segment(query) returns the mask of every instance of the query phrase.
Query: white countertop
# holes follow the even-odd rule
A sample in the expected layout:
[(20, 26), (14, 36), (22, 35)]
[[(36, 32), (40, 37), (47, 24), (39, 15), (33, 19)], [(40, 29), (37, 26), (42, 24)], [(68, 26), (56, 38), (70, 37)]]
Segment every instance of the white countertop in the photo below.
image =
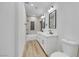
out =
[(49, 37), (53, 36), (57, 36), (57, 34), (55, 33), (51, 34), (42, 32), (39, 32), (37, 33), (48, 37), (51, 36)]

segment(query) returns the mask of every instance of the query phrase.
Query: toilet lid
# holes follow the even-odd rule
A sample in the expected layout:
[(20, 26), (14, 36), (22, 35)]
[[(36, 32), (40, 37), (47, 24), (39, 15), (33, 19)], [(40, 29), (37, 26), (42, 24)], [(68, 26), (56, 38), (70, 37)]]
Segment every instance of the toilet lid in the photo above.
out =
[(56, 52), (54, 53), (53, 53), (49, 56), (52, 57), (69, 57), (67, 55), (62, 52)]

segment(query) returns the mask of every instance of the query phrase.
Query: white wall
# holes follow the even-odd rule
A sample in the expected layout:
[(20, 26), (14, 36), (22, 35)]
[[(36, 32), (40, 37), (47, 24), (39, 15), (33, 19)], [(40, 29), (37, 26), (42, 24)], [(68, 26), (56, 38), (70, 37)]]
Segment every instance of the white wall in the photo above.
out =
[(14, 3), (4, 3), (0, 2), (0, 56), (15, 56), (15, 7)]
[(56, 3), (55, 5), (57, 9), (57, 29), (59, 36), (60, 39), (65, 38), (67, 38), (69, 40), (79, 41), (79, 25), (78, 27), (79, 23), (79, 3)]
[(16, 42), (16, 46), (17, 44), (16, 49), (16, 56), (22, 56), (24, 46), (25, 42), (25, 40), (26, 28), (24, 24), (26, 23), (26, 18), (27, 20), (26, 15), (24, 4), (25, 3), (20, 2), (18, 3), (16, 3), (16, 16), (17, 24), (16, 22), (17, 27), (16, 25), (16, 30), (17, 34), (16, 32), (16, 39), (17, 37)]
[(5, 3), (2, 3), (1, 1), (0, 6), (0, 56), (9, 56), (7, 57), (11, 56), (9, 57), (16, 56), (22, 56), (24, 41), (25, 43), (25, 35), (26, 31), (25, 30), (26, 28), (24, 24), (26, 21), (25, 22), (26, 18), (24, 6), (24, 3), (19, 3), (21, 2), (17, 3), (12, 3), (14, 2), (10, 3), (12, 2), (8, 3), (9, 2)]

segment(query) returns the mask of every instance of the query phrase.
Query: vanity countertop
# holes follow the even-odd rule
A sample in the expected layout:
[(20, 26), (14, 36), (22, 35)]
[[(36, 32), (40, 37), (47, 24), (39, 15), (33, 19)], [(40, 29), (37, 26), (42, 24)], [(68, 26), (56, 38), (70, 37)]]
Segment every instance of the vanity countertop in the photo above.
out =
[(47, 37), (56, 36), (58, 35), (55, 33), (52, 34), (43, 32), (39, 32), (37, 33), (45, 36)]

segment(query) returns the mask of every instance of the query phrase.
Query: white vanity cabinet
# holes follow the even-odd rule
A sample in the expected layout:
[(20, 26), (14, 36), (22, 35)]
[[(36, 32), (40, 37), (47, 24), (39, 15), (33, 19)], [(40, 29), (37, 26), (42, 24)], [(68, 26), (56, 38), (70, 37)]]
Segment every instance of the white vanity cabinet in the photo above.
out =
[(43, 33), (38, 33), (38, 40), (41, 45), (47, 54), (49, 57), (49, 55), (57, 50), (57, 44), (58, 36), (56, 35), (57, 36), (53, 35), (48, 35), (47, 33), (47, 36), (45, 32), (45, 36)]

